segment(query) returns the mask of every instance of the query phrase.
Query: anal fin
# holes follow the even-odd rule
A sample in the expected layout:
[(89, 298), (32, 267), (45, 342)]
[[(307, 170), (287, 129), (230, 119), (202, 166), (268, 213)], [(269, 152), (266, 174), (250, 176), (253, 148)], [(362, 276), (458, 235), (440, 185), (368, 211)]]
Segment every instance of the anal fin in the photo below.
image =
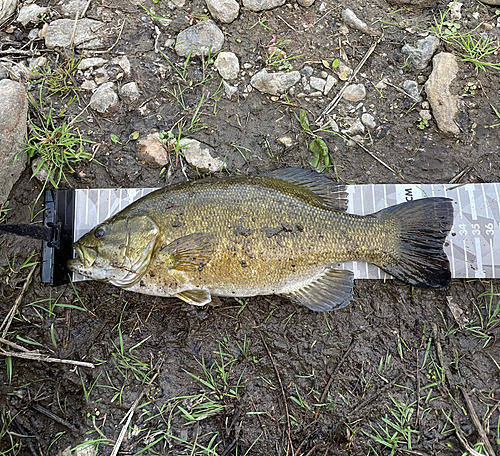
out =
[(192, 290), (187, 290), (183, 292), (177, 294), (174, 296), (178, 298), (189, 304), (200, 306), (206, 305), (212, 301), (212, 299), (210, 291), (206, 289), (194, 289)]
[(301, 288), (285, 294), (289, 298), (293, 301), (305, 306), (314, 311), (329, 311), (341, 309), (349, 304), (352, 298), (354, 273), (348, 270), (341, 270), (332, 268), (328, 268), (323, 273)]

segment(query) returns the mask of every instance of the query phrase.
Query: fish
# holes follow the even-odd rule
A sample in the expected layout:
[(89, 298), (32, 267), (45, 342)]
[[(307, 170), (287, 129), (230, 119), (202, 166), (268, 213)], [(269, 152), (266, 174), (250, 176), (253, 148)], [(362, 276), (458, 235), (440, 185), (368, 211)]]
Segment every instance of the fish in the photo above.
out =
[(91, 279), (107, 282), (125, 289), (149, 295), (177, 298), (191, 304), (201, 306), (211, 302), (212, 296), (229, 297), (250, 297), (260, 295), (281, 295), (314, 311), (328, 311), (340, 309), (349, 304), (353, 295), (354, 276), (352, 271), (338, 268), (341, 262), (362, 261), (374, 264), (395, 278), (413, 286), (425, 288), (443, 288), (451, 282), (449, 261), (443, 247), (453, 224), (453, 204), (450, 198), (431, 197), (409, 201), (364, 216), (349, 214), (346, 187), (310, 169), (284, 168), (256, 176), (235, 176), (201, 179), (159, 189), (141, 198), (94, 228), (74, 243), (75, 257), (67, 262), (68, 269)]

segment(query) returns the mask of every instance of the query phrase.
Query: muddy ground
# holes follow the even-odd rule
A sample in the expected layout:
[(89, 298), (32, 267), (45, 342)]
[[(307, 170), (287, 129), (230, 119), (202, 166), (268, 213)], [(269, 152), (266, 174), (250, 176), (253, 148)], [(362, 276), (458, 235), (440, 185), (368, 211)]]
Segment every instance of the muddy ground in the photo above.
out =
[[(214, 306), (196, 308), (174, 299), (146, 297), (99, 283), (80, 283), (53, 288), (40, 283), (38, 266), (5, 338), (30, 350), (37, 350), (54, 358), (91, 362), (95, 368), (2, 357), (0, 399), (2, 414), (1, 455), (55, 455), (72, 448), (73, 454), (111, 454), (124, 424), (125, 432), (119, 454), (211, 455), (437, 455), (488, 454), (485, 439), (496, 454), (500, 454), (500, 427), (499, 284), (497, 280), (454, 280), (449, 288), (435, 291), (416, 289), (396, 281), (356, 281), (353, 302), (345, 309), (324, 315), (273, 296), (238, 300), (222, 299)], [(500, 127), (486, 128), (500, 122), (489, 104), (500, 107), (500, 76), (495, 68), (476, 71), (473, 64), (461, 61), (454, 89), (460, 93), (467, 115), (462, 118), (461, 135), (443, 135), (432, 120), (424, 127), (418, 118), (421, 105), (390, 85), (379, 92), (373, 87), (386, 76), (398, 88), (407, 79), (426, 81), (432, 66), (420, 71), (406, 64), (401, 48), (404, 43), (413, 44), (447, 6), (441, 0), (435, 8), (414, 9), (391, 5), (382, 0), (341, 0), (322, 3), (318, 0), (310, 9), (292, 3), (271, 11), (255, 13), (242, 9), (236, 22), (222, 27), (226, 40), (223, 49), (237, 54), (241, 63), (252, 63), (251, 74), (266, 66), (266, 48), (258, 46), (274, 39), (291, 41), (285, 48), (293, 70), (310, 65), (318, 76), (324, 69), (322, 60), (332, 61), (345, 53), (345, 63), (354, 69), (375, 39), (352, 29), (343, 36), (340, 11), (348, 6), (385, 35), (356, 78), (368, 89), (363, 107), (374, 116), (378, 126), (365, 137), (364, 145), (397, 172), (393, 173), (360, 148), (346, 145), (344, 140), (330, 133), (320, 134), (328, 146), (333, 166), (326, 175), (346, 183), (457, 182), (500, 182)], [(172, 163), (164, 169), (141, 164), (136, 158), (136, 142), (127, 140), (132, 132), (171, 131), (176, 135), (183, 117), (188, 127), (203, 94), (199, 129), (182, 133), (211, 145), (227, 164), (223, 174), (253, 174), (285, 166), (310, 167), (307, 143), (312, 141), (295, 118), (303, 108), (312, 123), (339, 89), (339, 83), (328, 97), (297, 97), (275, 100), (255, 90), (244, 95), (249, 75), (231, 100), (216, 94), (222, 80), (212, 66), (194, 57), (188, 64), (184, 80), (154, 48), (157, 25), (163, 42), (204, 14), (204, 4), (198, 0), (170, 10), (165, 1), (145, 1), (142, 5), (174, 20), (166, 29), (133, 2), (91, 2), (86, 16), (117, 26), (108, 46), (112, 45), (123, 22), (122, 36), (104, 59), (127, 55), (133, 71), (118, 83), (136, 81), (142, 97), (132, 107), (124, 103), (103, 115), (88, 110), (80, 119), (79, 132), (94, 143), (84, 147), (96, 160), (82, 160), (61, 184), (61, 188), (152, 187), (201, 177), (172, 151)], [(2, 321), (15, 303), (40, 252), (38, 242), (23, 238), (0, 236), (0, 314)], [(28, 168), (11, 193), (7, 223), (41, 221), (40, 204), (30, 211), (41, 187)], [(41, 92), (46, 106), (67, 107), (66, 114), (77, 116), (88, 103), (92, 92), (78, 89), (83, 77), (76, 72), (67, 80), (71, 87), (65, 94)], [(482, 22), (495, 23), (495, 9), (475, 1), (463, 0), (461, 30), (472, 30)], [(364, 110), (342, 100), (335, 110), (340, 125)], [(2, 39), (26, 43), (29, 29), (12, 22), (13, 30), (1, 32)], [(53, 68), (73, 59), (69, 52), (45, 52)], [(464, 312), (465, 324), (460, 328), (447, 304), (450, 299)], [(167, 46), (163, 51), (180, 72), (185, 62)], [(58, 17), (58, 2), (38, 2), (52, 7), (45, 21)], [(29, 92), (38, 97), (41, 81), (28, 83)], [(183, 90), (185, 110), (171, 94)], [(291, 137), (293, 145), (287, 148), (277, 139)], [(442, 41), (439, 51), (457, 52)], [(108, 65), (107, 74), (119, 73), (117, 65)], [(129, 423), (125, 414), (135, 405), (135, 411)], [(488, 36), (498, 37), (500, 28), (492, 28)], [(36, 40), (33, 47), (44, 50), (43, 40)], [(30, 107), (33, 122), (37, 122), (35, 107)], [(477, 87), (473, 94), (467, 88), (469, 82)], [(485, 60), (498, 63), (496, 54)], [(56, 115), (56, 123), (69, 120)]]

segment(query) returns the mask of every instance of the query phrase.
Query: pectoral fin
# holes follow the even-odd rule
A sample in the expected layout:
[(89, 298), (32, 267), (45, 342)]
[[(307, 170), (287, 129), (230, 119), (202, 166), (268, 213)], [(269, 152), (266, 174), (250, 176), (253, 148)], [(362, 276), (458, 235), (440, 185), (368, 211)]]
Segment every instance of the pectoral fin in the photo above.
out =
[(347, 306), (352, 298), (353, 290), (353, 280), (354, 276), (352, 271), (329, 268), (320, 275), (304, 286), (285, 295), (293, 301), (305, 306), (312, 310), (319, 311), (326, 311), (337, 310)]
[(194, 290), (189, 290), (176, 294), (175, 297), (179, 298), (187, 303), (198, 306), (202, 306), (207, 304), (211, 302), (212, 298), (209, 290), (203, 289), (192, 289)]
[(179, 238), (174, 241), (160, 250), (161, 254), (171, 255), (172, 261), (169, 267), (176, 270), (185, 271), (202, 270), (204, 266), (208, 263), (215, 249), (215, 237), (210, 233), (195, 233)]

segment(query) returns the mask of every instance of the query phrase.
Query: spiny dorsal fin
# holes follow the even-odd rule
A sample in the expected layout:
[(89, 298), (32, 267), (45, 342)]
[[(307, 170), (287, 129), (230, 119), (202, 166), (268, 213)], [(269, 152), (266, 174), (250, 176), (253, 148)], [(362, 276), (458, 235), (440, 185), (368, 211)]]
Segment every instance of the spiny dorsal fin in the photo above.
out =
[(314, 171), (309, 169), (293, 168), (283, 168), (264, 174), (264, 176), (270, 177), (284, 181), (299, 187), (302, 191), (302, 195), (294, 195), (299, 197), (303, 196), (308, 203), (342, 212), (346, 212), (348, 205), (348, 196), (345, 185), (336, 183), (327, 177)]
[(215, 249), (215, 237), (210, 233), (194, 233), (175, 240), (171, 243), (160, 250), (161, 253), (171, 255), (173, 263), (169, 266), (173, 269), (187, 271), (200, 270), (208, 263)]
[(301, 288), (286, 294), (291, 300), (307, 307), (312, 310), (319, 311), (328, 311), (340, 309), (348, 305), (352, 298), (353, 288), (353, 281), (354, 275), (352, 271), (329, 268), (323, 272), (323, 273)]
[(209, 290), (203, 289), (192, 289), (194, 290), (189, 290), (176, 294), (175, 297), (179, 298), (187, 303), (198, 306), (202, 306), (207, 304), (211, 302), (212, 298)]

